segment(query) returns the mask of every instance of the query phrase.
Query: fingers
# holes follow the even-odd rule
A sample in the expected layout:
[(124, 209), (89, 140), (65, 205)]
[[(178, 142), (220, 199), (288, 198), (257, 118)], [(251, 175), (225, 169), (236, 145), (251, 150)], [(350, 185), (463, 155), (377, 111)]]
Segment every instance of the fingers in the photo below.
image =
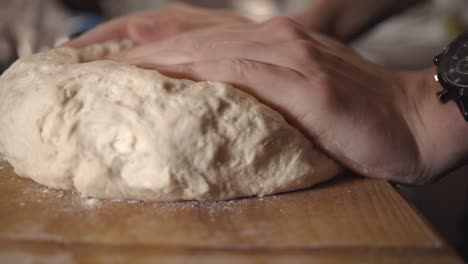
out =
[[(126, 63), (135, 65), (144, 64), (169, 65), (178, 64), (184, 64), (203, 61), (218, 60), (240, 59), (254, 61), (281, 67), (294, 71), (301, 75), (306, 75), (322, 66), (310, 61), (323, 61), (323, 57), (330, 55), (321, 51), (321, 48), (306, 40), (294, 40), (278, 44), (268, 45), (261, 43), (238, 41), (229, 41), (210, 43), (203, 43), (203, 46), (196, 48), (183, 47), (179, 49), (175, 47), (146, 48), (152, 52), (142, 56), (136, 57), (135, 50), (129, 50), (112, 56), (112, 59)], [(137, 48), (138, 51), (143, 51), (145, 47), (144, 45), (139, 49)]]
[(161, 9), (136, 13), (110, 21), (101, 25), (79, 37), (65, 44), (65, 46), (79, 48), (97, 43), (113, 40), (129, 39), (136, 44), (152, 42), (167, 38), (184, 31), (222, 23), (247, 22), (248, 20), (225, 11), (214, 11), (207, 9), (193, 7), (189, 5), (180, 3), (171, 3), (166, 5)]
[(219, 43), (236, 42), (240, 40), (244, 41), (259, 42), (268, 42), (265, 38), (259, 38), (258, 34), (255, 30), (256, 24), (251, 24), (251, 27), (228, 25), (212, 27), (207, 29), (181, 34), (172, 38), (156, 43), (150, 43), (136, 47), (122, 54), (115, 54), (115, 59), (125, 59), (129, 60), (133, 58), (143, 57), (147, 57), (162, 51), (167, 52), (171, 50), (178, 52), (192, 52), (204, 47), (209, 48), (210, 45), (218, 45)]
[(79, 48), (97, 43), (105, 42), (111, 40), (116, 40), (129, 39), (136, 44), (145, 43), (161, 39), (163, 38), (166, 32), (171, 30), (174, 26), (170, 26), (163, 28), (158, 22), (159, 20), (156, 16), (158, 11), (147, 11), (149, 12), (144, 12), (119, 18), (100, 25), (79, 37), (72, 40), (64, 44), (64, 46)]
[(189, 79), (197, 81), (204, 81), (208, 80), (228, 83), (252, 95), (264, 103), (276, 109), (281, 112), (288, 118), (294, 118), (295, 115), (294, 110), (295, 109), (294, 102), (296, 102), (300, 92), (290, 87), (300, 87), (306, 85), (301, 77), (296, 72), (283, 68), (247, 60), (232, 59), (226, 60), (216, 60), (174, 65), (139, 65), (140, 67), (157, 70), (163, 74), (175, 78)]
[(125, 36), (126, 29), (124, 25), (127, 23), (127, 18), (123, 18), (108, 22), (98, 26), (90, 31), (85, 33), (79, 37), (76, 38), (64, 44), (64, 46), (75, 48), (79, 48), (97, 43), (103, 42), (114, 39), (121, 39)]
[(178, 47), (171, 47), (156, 45), (151, 45), (155, 47), (144, 46), (114, 55), (111, 59), (131, 64), (143, 64), (148, 63), (160, 65), (165, 65), (182, 64), (200, 61), (231, 59), (237, 58), (258, 61), (263, 61), (267, 63), (273, 64), (274, 59), (269, 60), (265, 58), (270, 53), (269, 46), (259, 43), (240, 41), (225, 41), (221, 42), (215, 42), (203, 43), (201, 47), (191, 48), (190, 45)]
[(128, 59), (142, 57), (147, 57), (161, 50), (171, 50), (175, 52), (195, 52), (201, 48), (205, 48), (209, 49), (213, 46), (222, 44), (244, 42), (271, 44), (275, 44), (293, 40), (308, 39), (313, 42), (301, 28), (292, 19), (278, 17), (261, 24), (247, 23), (249, 24), (231, 24), (213, 27), (203, 30), (179, 35), (161, 42), (148, 44), (148, 46), (139, 46), (124, 54), (116, 54), (115, 58), (123, 58)]

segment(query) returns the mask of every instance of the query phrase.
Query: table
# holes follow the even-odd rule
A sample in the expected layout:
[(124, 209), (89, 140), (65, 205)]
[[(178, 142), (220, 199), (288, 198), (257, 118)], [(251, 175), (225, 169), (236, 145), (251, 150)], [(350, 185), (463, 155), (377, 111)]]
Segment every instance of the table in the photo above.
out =
[(330, 181), (305, 190), (259, 198), (250, 198), (217, 202), (130, 202), (89, 199), (72, 192), (48, 189), (30, 180), (16, 176), (8, 164), (0, 162), (0, 263), (425, 263), (463, 263), (450, 247), (435, 233), (425, 219), (384, 180), (368, 179), (346, 173)]

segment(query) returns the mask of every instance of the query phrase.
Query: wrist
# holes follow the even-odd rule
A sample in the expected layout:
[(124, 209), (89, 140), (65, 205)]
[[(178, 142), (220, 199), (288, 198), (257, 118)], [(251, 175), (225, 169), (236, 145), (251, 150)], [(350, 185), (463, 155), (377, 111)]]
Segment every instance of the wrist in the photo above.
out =
[(436, 72), (435, 67), (432, 68), (406, 75), (406, 83), (407, 95), (412, 98), (414, 109), (407, 109), (410, 114), (410, 120), (407, 121), (412, 126), (414, 134), (420, 150), (422, 166), (422, 170), (419, 182), (429, 182), (438, 177), (463, 164), (466, 160), (468, 149), (468, 122), (465, 121), (457, 105), (454, 101), (450, 101), (444, 104), (438, 99), (437, 94), (442, 88), (440, 84), (433, 79)]

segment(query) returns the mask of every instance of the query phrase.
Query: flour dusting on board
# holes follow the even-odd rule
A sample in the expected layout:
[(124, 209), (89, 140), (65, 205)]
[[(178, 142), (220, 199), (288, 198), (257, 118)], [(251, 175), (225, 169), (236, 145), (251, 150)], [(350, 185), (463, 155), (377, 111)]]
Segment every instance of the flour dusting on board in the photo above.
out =
[[(32, 200), (35, 203), (40, 203), (54, 200), (58, 201), (66, 199), (71, 201), (70, 208), (62, 208), (62, 212), (68, 212), (86, 209), (94, 209), (100, 207), (102, 204), (102, 200), (95, 198), (91, 198), (83, 196), (75, 192), (55, 189), (53, 189), (35, 184), (31, 185), (29, 181), (23, 178), (17, 177), (12, 177), (11, 180), (16, 185), (25, 185), (21, 188), (24, 200), (17, 203), (17, 206), (24, 207), (33, 206)], [(0, 161), (0, 171), (4, 174), (8, 174), (13, 171), (13, 168), (7, 163)], [(126, 203), (136, 203), (139, 201), (129, 201)]]
[[(12, 211), (11, 219), (19, 218), (19, 221), (10, 221), (8, 228), (1, 233), (7, 239), (25, 241), (50, 241), (62, 246), (71, 238), (81, 242), (95, 241), (101, 243), (120, 245), (119, 239), (127, 242), (142, 241), (153, 234), (148, 234), (148, 230), (166, 230), (172, 228), (180, 228), (181, 232), (192, 225), (185, 220), (193, 216), (199, 220), (198, 224), (208, 227), (215, 226), (220, 227), (212, 229), (210, 235), (216, 241), (229, 241), (234, 233), (239, 240), (251, 241), (255, 240), (260, 243), (271, 241), (273, 227), (267, 218), (260, 218), (237, 225), (232, 224), (233, 219), (245, 219), (246, 216), (255, 215), (266, 210), (272, 210), (276, 217), (283, 218), (286, 222), (292, 209), (277, 201), (282, 196), (269, 196), (261, 198), (252, 198), (223, 201), (154, 202), (110, 200), (85, 197), (76, 192), (52, 189), (41, 186), (28, 179), (15, 176), (11, 166), (5, 163), (1, 176), (3, 186), (9, 186), (6, 190), (10, 198), (3, 204), (8, 211)], [(52, 251), (45, 255), (52, 258), (44, 259), (44, 263), (71, 263), (65, 255), (55, 255), (60, 252)], [(0, 249), (0, 263), (9, 263), (2, 261), (5, 254), (16, 263), (28, 263), (29, 259), (19, 259), (20, 254), (9, 255)], [(34, 217), (23, 217), (28, 214)]]
[(101, 201), (99, 199), (95, 198), (86, 198), (88, 199), (84, 198), (86, 199), (83, 204), (85, 207), (90, 208), (95, 208), (101, 205)]
[[(146, 202), (138, 200), (124, 200), (114, 199), (112, 200), (87, 197), (73, 191), (53, 189), (35, 184), (31, 184), (29, 180), (19, 177), (12, 177), (11, 180), (16, 185), (23, 185), (22, 189), (22, 196), (26, 198), (18, 202), (17, 206), (26, 208), (33, 207), (38, 203), (46, 203), (51, 202), (61, 204), (63, 207), (58, 210), (61, 213), (75, 213), (83, 211), (90, 211), (97, 210), (104, 206), (128, 204), (130, 206), (138, 206), (144, 204), (151, 204), (151, 207), (157, 208), (162, 206), (170, 211), (180, 211), (195, 208), (208, 209), (209, 221), (214, 221), (219, 213), (225, 213), (234, 209), (238, 206), (252, 206), (250, 198), (232, 200), (216, 201), (187, 201), (165, 202)], [(262, 203), (254, 203), (254, 207), (265, 206), (269, 202), (278, 199), (278, 196), (274, 195), (260, 198), (254, 198)], [(12, 167), (5, 163), (0, 163), (0, 170), (4, 170), (7, 174), (13, 171)]]

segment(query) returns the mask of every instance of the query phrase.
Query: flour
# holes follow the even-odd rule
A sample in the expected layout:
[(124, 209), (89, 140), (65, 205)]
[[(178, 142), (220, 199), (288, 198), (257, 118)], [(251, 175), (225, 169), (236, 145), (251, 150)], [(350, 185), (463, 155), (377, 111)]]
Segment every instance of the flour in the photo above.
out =
[(99, 199), (95, 198), (87, 198), (86, 200), (85, 198), (83, 205), (87, 208), (95, 208), (99, 206), (100, 206), (101, 202)]

